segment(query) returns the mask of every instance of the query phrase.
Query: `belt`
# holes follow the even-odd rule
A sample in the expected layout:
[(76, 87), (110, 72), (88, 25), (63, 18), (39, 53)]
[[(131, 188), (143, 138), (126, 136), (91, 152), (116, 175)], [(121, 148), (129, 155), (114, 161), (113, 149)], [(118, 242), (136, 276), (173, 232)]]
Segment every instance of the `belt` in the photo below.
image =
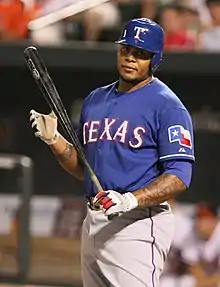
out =
[[(153, 216), (161, 212), (170, 210), (170, 208), (169, 204), (162, 204), (153, 206), (149, 207), (146, 207), (151, 214)], [(94, 197), (86, 197), (86, 198), (88, 201), (88, 207), (92, 210), (97, 210), (95, 211), (100, 210), (98, 209), (93, 205), (93, 201)]]

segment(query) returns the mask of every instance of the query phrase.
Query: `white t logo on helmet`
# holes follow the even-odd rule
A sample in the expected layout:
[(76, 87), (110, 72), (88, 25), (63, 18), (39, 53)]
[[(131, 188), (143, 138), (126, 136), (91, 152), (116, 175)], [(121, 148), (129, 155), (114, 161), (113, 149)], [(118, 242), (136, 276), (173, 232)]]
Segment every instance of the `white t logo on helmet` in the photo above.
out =
[(149, 30), (147, 28), (139, 27), (140, 26), (135, 26), (134, 29), (134, 31), (136, 31), (135, 37), (134, 38), (139, 41), (144, 42), (144, 40), (141, 40), (140, 37), (141, 34), (146, 32)]

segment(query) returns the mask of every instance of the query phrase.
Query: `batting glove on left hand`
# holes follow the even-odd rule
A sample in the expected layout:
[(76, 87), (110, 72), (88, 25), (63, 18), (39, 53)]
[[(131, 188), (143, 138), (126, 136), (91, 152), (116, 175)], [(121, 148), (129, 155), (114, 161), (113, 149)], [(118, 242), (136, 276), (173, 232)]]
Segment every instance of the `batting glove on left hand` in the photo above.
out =
[(58, 141), (59, 135), (59, 134), (57, 130), (57, 118), (53, 111), (51, 113), (47, 115), (39, 113), (34, 110), (30, 110), (30, 117), (31, 127), (35, 129), (36, 130), (35, 135), (35, 136), (40, 138), (43, 141), (49, 145), (51, 145)]
[(113, 190), (109, 190), (101, 192), (100, 192), (94, 197), (93, 202), (94, 206), (98, 208), (101, 208), (106, 216), (109, 217), (115, 213), (117, 213), (120, 215), (128, 211), (137, 207), (138, 206), (138, 202), (136, 197), (130, 192), (124, 193), (126, 194), (121, 194)]

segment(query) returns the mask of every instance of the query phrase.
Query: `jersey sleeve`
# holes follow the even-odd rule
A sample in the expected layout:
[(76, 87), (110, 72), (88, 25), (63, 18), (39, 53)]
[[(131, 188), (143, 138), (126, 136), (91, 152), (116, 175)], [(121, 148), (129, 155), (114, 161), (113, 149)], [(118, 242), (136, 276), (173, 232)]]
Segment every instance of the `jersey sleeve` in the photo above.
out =
[(187, 110), (180, 108), (175, 108), (173, 109), (169, 109), (161, 113), (159, 120), (158, 139), (158, 146), (159, 160), (162, 161), (174, 159), (187, 159), (193, 161), (195, 160), (194, 153), (193, 131), (193, 127), (192, 123), (191, 118)]
[(192, 174), (192, 167), (193, 163), (189, 160), (188, 159), (180, 160), (173, 160), (174, 159), (170, 160), (164, 161), (161, 163), (162, 165), (163, 174), (164, 173), (176, 175), (179, 179), (181, 179), (184, 184), (188, 187), (190, 186)]

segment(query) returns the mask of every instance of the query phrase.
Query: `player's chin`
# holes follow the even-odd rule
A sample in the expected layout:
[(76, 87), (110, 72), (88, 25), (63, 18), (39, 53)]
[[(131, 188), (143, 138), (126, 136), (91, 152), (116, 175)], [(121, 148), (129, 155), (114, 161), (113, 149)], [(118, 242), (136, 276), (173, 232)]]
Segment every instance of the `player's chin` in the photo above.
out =
[(126, 73), (122, 72), (121, 74), (120, 72), (120, 76), (124, 82), (126, 82), (131, 83), (136, 82), (137, 78), (137, 77), (136, 73)]

